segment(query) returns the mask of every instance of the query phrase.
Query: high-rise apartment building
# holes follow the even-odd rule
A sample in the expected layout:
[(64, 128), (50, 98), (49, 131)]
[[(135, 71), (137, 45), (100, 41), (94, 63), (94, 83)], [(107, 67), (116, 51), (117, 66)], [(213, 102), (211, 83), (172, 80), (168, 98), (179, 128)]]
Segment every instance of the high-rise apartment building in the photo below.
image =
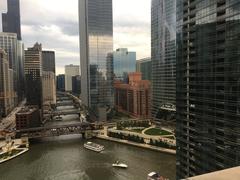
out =
[(51, 71), (43, 71), (42, 74), (42, 92), (43, 104), (56, 104), (56, 89), (55, 78), (55, 74)]
[[(113, 27), (112, 4), (112, 0), (79, 0), (79, 17), (80, 39), (80, 50), (81, 72), (81, 89), (82, 100), (84, 104), (92, 109), (96, 112), (97, 119), (104, 120), (105, 115), (109, 108), (113, 107), (113, 62), (112, 58), (113, 46)], [(100, 117), (102, 114), (104, 117)]]
[(54, 73), (55, 75), (55, 52), (53, 51), (42, 51), (42, 70), (45, 71), (50, 71)]
[(152, 118), (155, 120), (161, 120), (161, 107), (167, 104), (175, 105), (176, 99), (176, 0), (152, 0), (151, 15), (151, 49), (152, 71)]
[(63, 74), (61, 74), (57, 76), (57, 90), (60, 91), (65, 91), (65, 75)]
[(78, 65), (74, 65), (70, 64), (72, 65), (66, 65), (65, 68), (65, 91), (72, 91), (72, 77), (75, 76), (80, 75), (80, 67)]
[(136, 70), (137, 72), (141, 72), (142, 74), (142, 80), (147, 80), (151, 81), (152, 75), (152, 64), (151, 59), (149, 56), (148, 58), (144, 58), (136, 61)]
[(40, 109), (41, 108), (42, 102), (42, 84), (41, 80), (42, 74), (42, 45), (37, 43), (31, 48), (28, 48), (25, 52), (25, 57), (24, 68), (26, 83), (26, 94), (27, 104), (30, 105), (38, 105)]
[(128, 73), (137, 71), (136, 70), (136, 52), (129, 52), (127, 48), (120, 48), (113, 52), (114, 77), (115, 80), (120, 80), (126, 82), (128, 81)]
[(20, 40), (21, 40), (21, 30), (20, 13), (20, 5), (19, 0), (7, 0), (7, 4), (8, 12), (2, 14), (2, 26), (3, 32), (17, 33), (17, 39)]
[(177, 127), (176, 131), (177, 139), (177, 179), (193, 176), (239, 165), (240, 163), (240, 120), (240, 106), (239, 102), (240, 96), (240, 57), (240, 1), (236, 0), (179, 0), (177, 3), (177, 70)]

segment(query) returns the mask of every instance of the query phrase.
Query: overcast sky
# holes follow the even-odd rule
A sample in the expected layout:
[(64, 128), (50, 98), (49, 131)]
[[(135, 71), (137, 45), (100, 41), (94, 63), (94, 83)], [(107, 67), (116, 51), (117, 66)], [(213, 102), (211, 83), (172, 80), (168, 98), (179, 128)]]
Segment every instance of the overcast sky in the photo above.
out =
[[(56, 51), (56, 58), (57, 74), (64, 73), (64, 65), (69, 64), (79, 64), (79, 50), (78, 27), (78, 0), (21, 0), (21, 13), (22, 33), (22, 37), (25, 44), (25, 48), (30, 47), (37, 41), (43, 44), (43, 49), (52, 50)], [(113, 11), (114, 33), (114, 49), (119, 48), (127, 48), (131, 51), (137, 51), (137, 59), (138, 59), (150, 56), (150, 12), (151, 0), (113, 0)], [(1, 13), (6, 11), (6, 0), (0, 0), (0, 9)]]

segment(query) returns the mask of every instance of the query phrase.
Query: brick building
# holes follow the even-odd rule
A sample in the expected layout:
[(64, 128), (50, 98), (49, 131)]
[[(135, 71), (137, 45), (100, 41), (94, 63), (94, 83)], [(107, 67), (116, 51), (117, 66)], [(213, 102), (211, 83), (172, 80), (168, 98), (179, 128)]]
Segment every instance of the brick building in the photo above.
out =
[(133, 72), (135, 73), (129, 73), (129, 82), (130, 83), (126, 84), (120, 81), (115, 81), (114, 83), (115, 95), (115, 107), (117, 111), (125, 113), (130, 115), (131, 116), (139, 118), (149, 118), (151, 117), (150, 110), (150, 81), (146, 80), (142, 80), (142, 74), (138, 72)]
[(41, 125), (40, 117), (40, 113), (38, 107), (33, 106), (30, 106), (23, 108), (17, 113), (16, 114), (16, 129), (18, 130), (25, 129), (29, 128), (38, 127)]

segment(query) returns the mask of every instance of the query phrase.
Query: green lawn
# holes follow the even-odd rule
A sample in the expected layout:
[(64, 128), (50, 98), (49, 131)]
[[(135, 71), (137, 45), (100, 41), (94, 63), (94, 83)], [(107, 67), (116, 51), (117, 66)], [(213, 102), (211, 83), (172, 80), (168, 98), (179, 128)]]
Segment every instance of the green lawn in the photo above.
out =
[(167, 131), (156, 128), (152, 128), (150, 129), (149, 129), (146, 131), (145, 132), (146, 135), (151, 135), (155, 136), (164, 135), (171, 135), (173, 134)]

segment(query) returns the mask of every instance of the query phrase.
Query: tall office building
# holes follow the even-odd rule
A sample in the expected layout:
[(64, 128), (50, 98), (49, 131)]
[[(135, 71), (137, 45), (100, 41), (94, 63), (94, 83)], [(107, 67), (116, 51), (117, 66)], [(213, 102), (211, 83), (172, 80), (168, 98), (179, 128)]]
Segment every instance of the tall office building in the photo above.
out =
[(79, 75), (75, 76), (73, 76), (72, 79), (72, 93), (78, 96), (81, 94), (81, 76)]
[(42, 51), (42, 70), (45, 71), (50, 71), (54, 73), (55, 75), (55, 52), (53, 51)]
[[(98, 120), (105, 120), (106, 115), (106, 111), (113, 106), (113, 63), (112, 59), (113, 45), (113, 28), (112, 5), (112, 0), (79, 0), (79, 17), (80, 39), (80, 50), (81, 72), (81, 87), (82, 99), (83, 103), (98, 113), (96, 115)], [(103, 115), (103, 117), (99, 116)]]
[(12, 69), (13, 73), (13, 80), (12, 78), (14, 91), (13, 97), (14, 99), (14, 104), (17, 105), (18, 99), (17, 97), (18, 85), (20, 83), (18, 80), (19, 65), (18, 60), (18, 52), (17, 48), (18, 46), (17, 35), (14, 33), (6, 33), (0, 32), (0, 48), (2, 48), (7, 54), (7, 56), (9, 64), (9, 68)]
[(136, 52), (129, 52), (127, 48), (120, 48), (113, 52), (114, 75), (114, 79), (117, 80), (121, 80), (125, 82), (127, 82), (128, 77), (128, 73), (135, 72), (136, 70)]
[(147, 80), (151, 81), (152, 77), (152, 64), (151, 59), (149, 56), (148, 58), (144, 58), (139, 60), (137, 60), (136, 65), (136, 70), (137, 72), (141, 72), (142, 74), (142, 80)]
[(8, 12), (2, 14), (2, 26), (3, 32), (17, 33), (17, 39), (20, 40), (21, 40), (21, 30), (20, 13), (20, 5), (19, 0), (7, 0), (7, 4)]
[(11, 88), (13, 85), (11, 85), (12, 81), (11, 82), (9, 76), (10, 74), (8, 73), (11, 73), (9, 67), (9, 63), (7, 57), (7, 53), (2, 49), (0, 49), (0, 119), (8, 115), (14, 106), (12, 99), (12, 95)]
[(61, 74), (57, 76), (57, 90), (60, 91), (65, 91), (65, 75), (63, 74)]
[(74, 65), (70, 64), (72, 65), (66, 65), (65, 68), (65, 91), (72, 91), (72, 77), (75, 76), (80, 75), (80, 67), (78, 65)]
[(42, 102), (42, 84), (41, 80), (42, 74), (42, 45), (37, 43), (31, 48), (28, 48), (25, 52), (25, 59), (24, 68), (26, 83), (26, 94), (27, 104), (30, 105), (38, 105), (40, 109), (41, 108)]
[(183, 178), (239, 165), (240, 163), (240, 120), (240, 106), (239, 102), (240, 98), (240, 57), (240, 1), (218, 0), (179, 0), (177, 5), (178, 9), (177, 14), (177, 87), (177, 127), (176, 131), (177, 137), (177, 179)]
[(151, 15), (151, 49), (152, 71), (152, 118), (156, 120), (160, 120), (162, 118), (161, 113), (161, 107), (167, 104), (175, 105), (176, 101), (176, 0), (152, 0)]
[(55, 78), (55, 74), (51, 71), (43, 71), (42, 74), (42, 92), (43, 104), (56, 104), (56, 89)]

